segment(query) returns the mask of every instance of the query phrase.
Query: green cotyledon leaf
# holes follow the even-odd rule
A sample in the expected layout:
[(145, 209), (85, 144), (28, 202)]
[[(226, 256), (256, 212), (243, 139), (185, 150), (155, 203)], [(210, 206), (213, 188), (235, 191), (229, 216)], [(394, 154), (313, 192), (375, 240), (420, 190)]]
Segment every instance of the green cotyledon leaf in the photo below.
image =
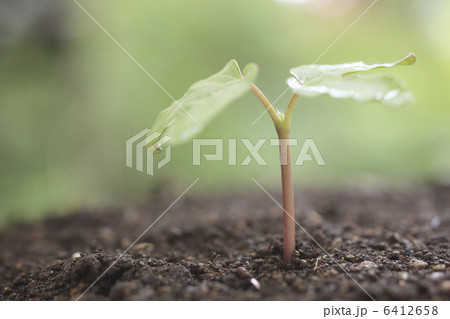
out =
[(306, 65), (297, 67), (290, 70), (293, 77), (288, 78), (287, 82), (293, 92), (301, 96), (305, 96), (312, 97), (326, 94), (336, 98), (341, 98), (352, 99), (358, 101), (377, 101), (392, 107), (402, 107), (414, 103), (415, 99), (412, 93), (398, 80), (390, 76), (377, 74), (360, 74), (363, 72), (375, 69), (384, 68), (390, 68), (401, 65), (411, 65), (415, 63), (417, 57), (411, 53), (403, 59), (392, 63), (376, 64), (367, 64), (359, 62), (335, 65)]
[(158, 115), (151, 129), (152, 132), (158, 132), (162, 134), (156, 139), (150, 142), (149, 146), (152, 151), (156, 152), (160, 151), (163, 137), (170, 137), (164, 146), (181, 144), (188, 141), (202, 132), (212, 120), (231, 103), (250, 90), (250, 86), (255, 82), (258, 72), (258, 68), (256, 64), (250, 64), (245, 67), (242, 73), (237, 62), (233, 59), (227, 63), (223, 69), (217, 73), (207, 78), (194, 83), (180, 99), (174, 102), (168, 107), (162, 110)]

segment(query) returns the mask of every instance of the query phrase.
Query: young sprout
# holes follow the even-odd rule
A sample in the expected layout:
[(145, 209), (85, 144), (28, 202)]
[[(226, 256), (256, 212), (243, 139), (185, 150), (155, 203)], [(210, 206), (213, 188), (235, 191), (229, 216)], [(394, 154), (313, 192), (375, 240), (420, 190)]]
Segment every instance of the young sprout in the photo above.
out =
[(164, 146), (181, 144), (189, 141), (198, 134), (227, 106), (250, 90), (260, 101), (273, 121), (279, 141), (283, 203), (284, 246), (284, 262), (290, 262), (295, 248), (295, 216), (293, 182), (289, 141), (293, 109), (299, 96), (312, 97), (326, 94), (334, 98), (344, 99), (350, 99), (363, 102), (376, 101), (391, 107), (402, 107), (414, 102), (414, 96), (403, 84), (391, 76), (376, 74), (361, 74), (368, 71), (381, 68), (390, 68), (401, 65), (410, 65), (415, 63), (416, 57), (412, 53), (402, 59), (393, 63), (377, 64), (366, 64), (362, 62), (349, 63), (336, 65), (306, 65), (297, 67), (290, 70), (292, 77), (288, 78), (287, 83), (292, 91), (292, 95), (287, 106), (285, 113), (276, 110), (258, 87), (254, 84), (257, 78), (258, 68), (255, 64), (249, 64), (241, 71), (236, 60), (231, 60), (222, 70), (206, 79), (194, 83), (182, 97), (160, 112), (152, 127), (152, 131), (161, 132), (160, 136), (149, 145), (150, 149), (156, 153), (161, 151), (159, 140), (166, 136), (172, 137)]

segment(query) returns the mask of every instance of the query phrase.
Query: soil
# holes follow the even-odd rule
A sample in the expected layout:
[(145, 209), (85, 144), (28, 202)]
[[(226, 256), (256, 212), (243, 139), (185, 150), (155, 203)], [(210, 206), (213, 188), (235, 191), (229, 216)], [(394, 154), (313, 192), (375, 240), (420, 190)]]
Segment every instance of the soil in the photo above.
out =
[(450, 300), (450, 286), (448, 233), (450, 229), (450, 188), (442, 185), (411, 190), (349, 190), (331, 191), (303, 190), (296, 193), (298, 221), (317, 242), (313, 241), (301, 228), (297, 227), (297, 250), (290, 265), (282, 262), (282, 217), (279, 207), (263, 192), (257, 193), (205, 196), (185, 195), (122, 256), (123, 252), (160, 216), (180, 193), (166, 192), (153, 196), (149, 206), (135, 208), (82, 209), (64, 217), (51, 217), (37, 224), (21, 224), (0, 234), (0, 300), (298, 300), (371, 300), (371, 296), (377, 300)]

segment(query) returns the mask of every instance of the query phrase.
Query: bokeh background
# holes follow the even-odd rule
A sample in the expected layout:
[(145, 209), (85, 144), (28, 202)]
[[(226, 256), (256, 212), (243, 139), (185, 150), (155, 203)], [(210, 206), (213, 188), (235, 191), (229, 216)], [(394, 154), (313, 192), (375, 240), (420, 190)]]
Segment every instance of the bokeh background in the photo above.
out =
[[(200, 181), (191, 192), (257, 191), (251, 177), (255, 177), (267, 188), (277, 190), (280, 184), (277, 148), (267, 145), (261, 151), (269, 165), (228, 166), (226, 162), (206, 162), (199, 167), (193, 167), (191, 145), (172, 149), (173, 161), (152, 177), (125, 166), (125, 141), (151, 124), (160, 110), (172, 101), (72, 0), (0, 0), (0, 225), (4, 227), (13, 221), (38, 219), (47, 214), (62, 214), (81, 207), (131, 204), (150, 199), (153, 193), (167, 186), (183, 189), (199, 176)], [(387, 71), (401, 78), (416, 95), (418, 104), (405, 110), (391, 110), (375, 103), (365, 104), (328, 98), (300, 99), (295, 110), (292, 136), (301, 139), (313, 137), (327, 165), (320, 167), (311, 162), (293, 169), (298, 187), (408, 187), (433, 183), (447, 183), (450, 178), (450, 2), (446, 0), (379, 0), (317, 63), (330, 64), (356, 61), (387, 62), (396, 60), (413, 51), (418, 57), (417, 65)], [(209, 0), (95, 1), (79, 0), (80, 4), (176, 98), (180, 97), (191, 83), (218, 71), (229, 59), (236, 58), (242, 66), (252, 61), (260, 66), (258, 85), (273, 102), (287, 87), (285, 83), (291, 67), (313, 62), (373, 1), (369, 0), (238, 0), (216, 1)], [(201, 136), (213, 138), (248, 138), (255, 143), (260, 138), (274, 138), (275, 132), (268, 116), (263, 116), (255, 125), (251, 125), (264, 109), (250, 93), (226, 110)], [(283, 110), (290, 97), (287, 93), (274, 105)], [(241, 144), (237, 150), (241, 161), (246, 155)]]

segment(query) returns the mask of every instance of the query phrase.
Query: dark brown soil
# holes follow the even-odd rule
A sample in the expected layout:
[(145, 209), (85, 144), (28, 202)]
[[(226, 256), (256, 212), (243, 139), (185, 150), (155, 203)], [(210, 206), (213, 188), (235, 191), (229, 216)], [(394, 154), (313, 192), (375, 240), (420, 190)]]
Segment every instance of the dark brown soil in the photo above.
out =
[[(371, 300), (363, 288), (376, 300), (448, 300), (450, 296), (449, 252), (448, 239), (450, 227), (450, 187), (434, 187), (409, 191), (346, 191), (334, 192), (298, 191), (296, 200), (300, 223), (331, 256), (326, 255), (299, 227), (297, 233), (297, 251), (291, 264), (284, 264), (280, 259), (282, 252), (282, 220), (280, 210), (265, 193), (239, 194), (211, 198), (186, 195), (177, 203), (120, 259), (82, 296), (81, 300)], [(148, 207), (123, 209), (81, 210), (67, 217), (52, 217), (36, 225), (20, 225), (0, 235), (0, 300), (76, 300), (171, 203), (179, 195), (172, 192), (155, 196)]]

